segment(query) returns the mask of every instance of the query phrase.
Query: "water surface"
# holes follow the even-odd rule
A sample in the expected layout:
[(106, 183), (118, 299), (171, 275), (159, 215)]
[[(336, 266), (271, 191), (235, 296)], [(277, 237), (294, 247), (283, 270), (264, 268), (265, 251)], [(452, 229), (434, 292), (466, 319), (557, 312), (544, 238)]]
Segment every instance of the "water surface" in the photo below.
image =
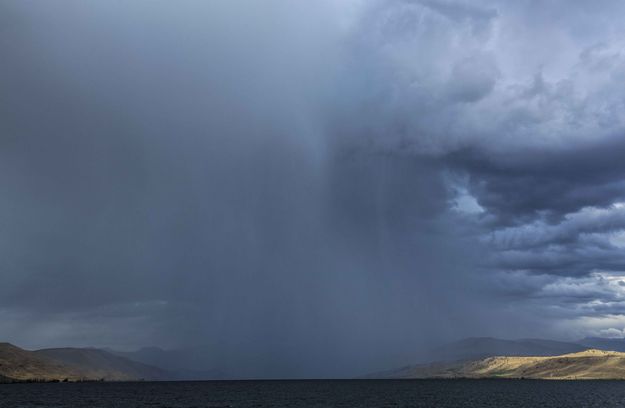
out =
[(625, 381), (543, 381), (521, 380), (381, 380), (321, 381), (243, 381), (120, 383), (44, 384), (10, 384), (0, 385), (0, 408), (44, 408), (48, 407), (95, 408), (102, 407), (123, 408), (142, 407), (161, 408), (292, 407), (343, 407), (347, 408), (390, 407), (491, 407), (495, 408), (518, 407), (625, 407)]

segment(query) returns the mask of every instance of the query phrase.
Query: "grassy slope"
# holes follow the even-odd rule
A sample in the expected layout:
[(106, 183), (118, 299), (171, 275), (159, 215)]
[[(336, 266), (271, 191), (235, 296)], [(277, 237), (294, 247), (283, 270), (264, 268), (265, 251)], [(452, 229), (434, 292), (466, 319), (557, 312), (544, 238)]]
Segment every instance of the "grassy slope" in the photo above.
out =
[(97, 380), (117, 381), (148, 380), (166, 379), (166, 372), (160, 369), (126, 359), (98, 349), (84, 349), (72, 348), (31, 351), (24, 350), (8, 343), (0, 343), (0, 382), (15, 381), (62, 381), (66, 379), (70, 381)]
[(62, 380), (66, 378), (73, 381), (80, 380), (88, 376), (88, 373), (82, 371), (76, 368), (68, 366), (57, 361), (53, 360), (37, 355), (33, 352), (21, 349), (8, 343), (0, 343), (0, 377), (4, 377), (15, 380)]
[(67, 365), (80, 368), (81, 370), (89, 372), (91, 376), (108, 380), (161, 380), (167, 378), (167, 373), (159, 368), (136, 362), (113, 354), (103, 350), (86, 348), (57, 348), (39, 350), (35, 352), (38, 356), (53, 359)]
[(536, 357), (491, 357), (475, 361), (426, 365), (418, 366), (396, 373), (395, 377), (408, 378), (518, 378), (545, 379), (625, 379), (625, 353), (596, 350), (586, 350), (586, 351), (558, 356)]

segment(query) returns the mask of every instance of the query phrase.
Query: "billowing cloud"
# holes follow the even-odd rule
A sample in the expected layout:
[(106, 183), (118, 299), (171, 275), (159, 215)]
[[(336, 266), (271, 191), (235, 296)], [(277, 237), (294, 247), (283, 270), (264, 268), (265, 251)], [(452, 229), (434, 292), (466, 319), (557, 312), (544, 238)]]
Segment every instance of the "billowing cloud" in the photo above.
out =
[[(538, 6), (536, 2), (386, 1), (375, 2), (354, 32), (357, 45), (354, 66), (362, 67), (362, 80), (376, 91), (362, 96), (352, 119), (355, 136), (349, 140), (391, 154), (430, 158), (446, 167), (448, 184), (458, 196), (450, 205), (475, 225), (474, 235), (490, 250), (481, 264), (486, 272), (482, 276), (493, 297), (513, 299), (518, 312), (543, 307), (555, 319), (574, 316), (580, 327), (565, 326), (568, 335), (583, 333), (584, 316), (598, 319), (622, 312), (622, 305), (597, 277), (606, 274), (617, 276), (625, 271), (625, 259), (622, 254), (623, 204), (625, 194), (623, 90), (624, 58), (623, 30), (616, 17), (624, 5), (611, 0), (591, 5), (585, 2), (552, 2)], [(368, 112), (364, 121), (357, 114)]]

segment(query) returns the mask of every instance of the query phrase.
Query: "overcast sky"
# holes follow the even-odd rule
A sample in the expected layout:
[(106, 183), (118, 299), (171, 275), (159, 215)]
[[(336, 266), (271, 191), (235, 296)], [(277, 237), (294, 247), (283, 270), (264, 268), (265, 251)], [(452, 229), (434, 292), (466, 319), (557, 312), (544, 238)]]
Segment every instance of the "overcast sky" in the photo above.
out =
[(625, 337), (625, 50), (624, 1), (576, 0), (463, 1), (409, 0), (232, 1), (2, 0), (0, 12), (0, 339), (28, 348), (68, 345), (118, 348), (208, 346), (216, 365), (246, 376), (340, 376), (411, 363), (422, 349), (467, 336), (540, 337), (572, 340), (586, 336)]

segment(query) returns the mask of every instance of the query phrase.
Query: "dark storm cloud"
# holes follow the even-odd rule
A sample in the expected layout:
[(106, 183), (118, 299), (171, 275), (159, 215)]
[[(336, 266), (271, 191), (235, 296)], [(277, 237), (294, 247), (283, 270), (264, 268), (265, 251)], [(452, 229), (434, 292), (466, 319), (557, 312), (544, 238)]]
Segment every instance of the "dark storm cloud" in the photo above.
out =
[(471, 190), (479, 199), (479, 204), (489, 210), (489, 214), (496, 216), (496, 221), (503, 224), (524, 223), (541, 217), (560, 221), (564, 215), (576, 212), (588, 206), (606, 207), (625, 198), (624, 180), (625, 166), (621, 158), (625, 152), (625, 142), (620, 136), (595, 142), (573, 144), (557, 151), (542, 151), (537, 148), (521, 149), (496, 155), (492, 155), (466, 150), (453, 153), (450, 158), (460, 168), (467, 171), (472, 175)]
[[(428, 2), (378, 2), (366, 20), (367, 32), (356, 41), (365, 52), (356, 55), (356, 66), (368, 68), (366, 78), (377, 92), (362, 97), (361, 112), (376, 112), (363, 120), (354, 120), (360, 142), (372, 148), (400, 155), (426, 156), (439, 161), (450, 173), (449, 182), (459, 194), (454, 208), (470, 213), (482, 242), (492, 249), (481, 265), (492, 272), (483, 274), (485, 287), (492, 288), (491, 296), (513, 299), (519, 315), (524, 308), (543, 308), (553, 311), (549, 315), (578, 322), (577, 333), (582, 333), (586, 318), (606, 316), (622, 310), (612, 297), (622, 297), (622, 285), (602, 285), (603, 276), (616, 278), (624, 272), (622, 204), (625, 194), (623, 84), (625, 61), (623, 31), (615, 16), (624, 9), (620, 2), (607, 1), (592, 5), (587, 2)], [(566, 281), (569, 288), (579, 284), (589, 288), (582, 297), (572, 290), (555, 290)], [(508, 283), (499, 287), (502, 278)]]
[[(470, 335), (569, 335), (619, 328), (619, 319), (589, 320), (617, 314), (625, 300), (619, 273), (623, 271), (623, 160), (625, 54), (620, 39), (619, 3), (553, 2), (539, 6), (534, 2), (362, 1), (299, 3), (283, 1), (255, 2), (65, 1), (62, 6), (25, 1), (3, 2), (1, 11), (0, 120), (1, 249), (0, 335), (25, 346), (82, 345), (123, 347), (197, 345), (207, 347), (214, 366), (241, 376), (339, 376), (403, 364), (417, 357), (419, 349), (446, 339)], [(590, 13), (595, 24), (580, 20)]]
[[(72, 345), (120, 347), (201, 345), (209, 348), (211, 364), (239, 376), (337, 376), (360, 373), (413, 360), (419, 349), (440, 339), (460, 336), (477, 324), (469, 317), (473, 307), (462, 303), (468, 285), (477, 284), (470, 275), (471, 244), (455, 237), (447, 206), (452, 196), (440, 163), (423, 158), (385, 153), (345, 141), (356, 136), (351, 124), (352, 98), (360, 98), (360, 89), (343, 95), (345, 56), (343, 9), (329, 3), (304, 6), (276, 0), (260, 6), (251, 2), (216, 3), (194, 2), (96, 2), (68, 1), (62, 6), (13, 1), (2, 5), (19, 23), (3, 27), (2, 53), (10, 57), (2, 67), (2, 151), (2, 258), (3, 284), (0, 288), (1, 331), (5, 339), (30, 347)], [(473, 99), (481, 92), (466, 88), (461, 97)]]

